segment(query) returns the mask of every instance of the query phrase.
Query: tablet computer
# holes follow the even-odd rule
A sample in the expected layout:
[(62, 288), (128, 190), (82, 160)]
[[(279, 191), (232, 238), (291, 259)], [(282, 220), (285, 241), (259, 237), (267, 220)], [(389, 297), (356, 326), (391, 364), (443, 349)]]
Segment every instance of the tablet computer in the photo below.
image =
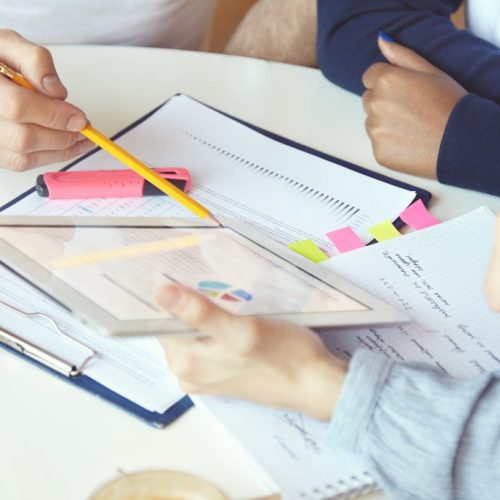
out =
[(192, 219), (97, 217), (58, 217), (0, 216), (0, 255), (3, 263), (67, 308), (74, 316), (111, 336), (131, 335), (195, 333), (160, 307), (156, 299), (162, 287), (169, 283), (179, 283), (198, 291), (228, 310), (241, 315), (254, 315), (285, 319), (314, 328), (402, 323), (408, 319), (405, 314), (262, 234), (252, 226), (239, 221), (223, 220), (223, 228)]

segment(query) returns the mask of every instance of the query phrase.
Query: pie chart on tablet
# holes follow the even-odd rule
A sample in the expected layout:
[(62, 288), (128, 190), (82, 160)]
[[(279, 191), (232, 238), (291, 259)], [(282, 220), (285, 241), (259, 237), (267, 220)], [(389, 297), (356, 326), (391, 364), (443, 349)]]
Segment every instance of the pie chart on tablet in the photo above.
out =
[(247, 302), (252, 299), (252, 295), (246, 291), (232, 286), (233, 285), (218, 281), (200, 281), (198, 284), (198, 290), (204, 294), (212, 298), (230, 302)]

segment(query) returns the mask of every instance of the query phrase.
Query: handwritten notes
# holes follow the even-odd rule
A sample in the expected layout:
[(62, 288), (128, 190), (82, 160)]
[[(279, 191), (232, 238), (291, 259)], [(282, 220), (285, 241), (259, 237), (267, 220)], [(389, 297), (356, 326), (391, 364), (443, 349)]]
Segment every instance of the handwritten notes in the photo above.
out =
[(394, 225), (393, 225), (391, 221), (387, 220), (382, 222), (375, 226), (369, 228), (368, 230), (371, 235), (379, 242), (390, 240), (395, 238), (401, 236), (401, 235)]
[[(285, 411), (237, 400), (210, 396), (199, 396), (194, 399), (197, 406), (205, 406), (262, 466), (273, 478), (279, 486), (284, 500), (297, 499), (346, 498), (352, 482), (358, 487), (367, 478), (364, 472), (367, 467), (359, 458), (346, 452), (334, 449), (328, 441), (327, 424), (295, 412)], [(359, 479), (350, 480), (354, 476)]]
[(327, 233), (327, 236), (332, 242), (340, 253), (345, 253), (365, 246), (364, 242), (359, 238), (351, 227), (346, 227)]
[(328, 256), (311, 240), (308, 239), (288, 244), (288, 248), (316, 263), (319, 263), (328, 260)]
[(405, 210), (400, 214), (401, 220), (414, 229), (418, 230), (426, 228), (441, 223), (433, 216), (432, 216), (425, 206), (422, 200), (418, 200), (411, 205)]
[[(487, 270), (494, 233), (494, 216), (487, 208), (481, 208), (454, 220), (383, 243), (369, 246), (356, 252), (340, 255), (322, 264), (388, 302), (406, 311), (413, 321), (400, 327), (361, 329), (324, 336), (333, 353), (348, 357), (359, 347), (380, 352), (388, 358), (404, 361), (418, 361), (430, 363), (444, 373), (467, 378), (488, 371), (500, 369), (500, 315), (489, 309), (482, 290), (483, 281)], [(465, 232), (469, 238), (462, 238)]]

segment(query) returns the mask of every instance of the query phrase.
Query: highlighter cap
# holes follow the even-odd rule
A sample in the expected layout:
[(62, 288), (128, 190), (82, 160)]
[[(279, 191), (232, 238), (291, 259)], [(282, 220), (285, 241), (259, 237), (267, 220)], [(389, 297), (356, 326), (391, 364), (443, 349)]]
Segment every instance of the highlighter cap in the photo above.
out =
[(36, 181), (35, 188), (38, 195), (42, 197), (48, 197), (49, 193), (48, 188), (45, 182), (43, 174), (37, 176)]

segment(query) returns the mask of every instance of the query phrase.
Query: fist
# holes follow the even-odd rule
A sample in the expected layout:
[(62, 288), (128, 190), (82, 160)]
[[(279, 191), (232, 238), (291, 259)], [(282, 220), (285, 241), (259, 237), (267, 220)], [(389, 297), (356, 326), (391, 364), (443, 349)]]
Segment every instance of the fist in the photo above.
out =
[(363, 97), (363, 105), (367, 115), (366, 128), (372, 144), (375, 157), (380, 164), (395, 170), (430, 178), (436, 178), (437, 163), (441, 142), (450, 116), (456, 104), (467, 92), (458, 83), (414, 52), (400, 45), (380, 39), (379, 43), (381, 50), (390, 63), (378, 63), (371, 66), (363, 76), (363, 83), (367, 89)]

